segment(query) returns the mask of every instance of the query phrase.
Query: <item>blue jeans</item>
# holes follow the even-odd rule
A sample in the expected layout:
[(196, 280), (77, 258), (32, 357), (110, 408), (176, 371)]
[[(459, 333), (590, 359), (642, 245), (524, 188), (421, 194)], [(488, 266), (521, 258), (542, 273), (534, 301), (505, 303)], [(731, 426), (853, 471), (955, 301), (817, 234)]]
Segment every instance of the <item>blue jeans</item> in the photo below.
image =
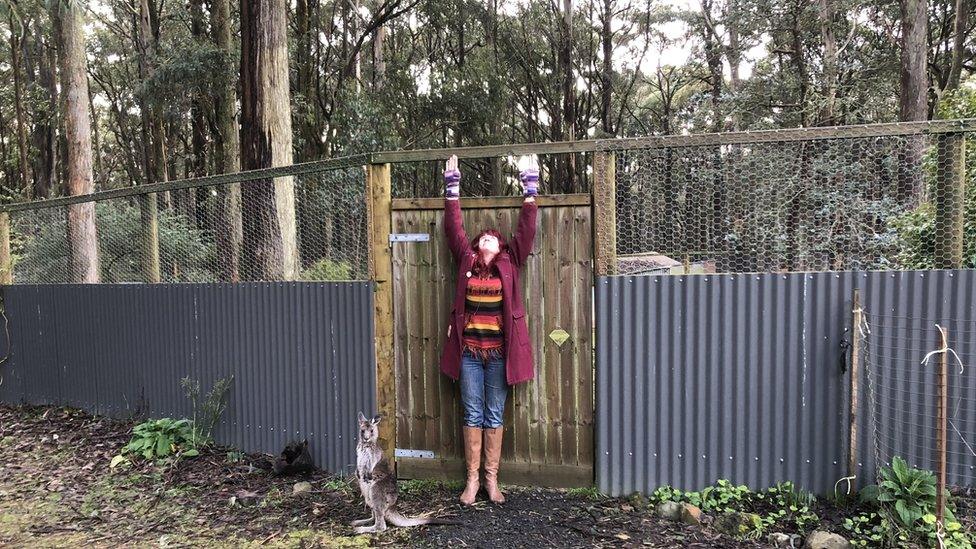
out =
[(491, 359), (486, 362), (466, 350), (462, 355), (460, 378), (464, 425), (469, 427), (490, 428), (502, 427), (504, 411), (508, 389), (506, 378), (505, 360), (501, 357)]

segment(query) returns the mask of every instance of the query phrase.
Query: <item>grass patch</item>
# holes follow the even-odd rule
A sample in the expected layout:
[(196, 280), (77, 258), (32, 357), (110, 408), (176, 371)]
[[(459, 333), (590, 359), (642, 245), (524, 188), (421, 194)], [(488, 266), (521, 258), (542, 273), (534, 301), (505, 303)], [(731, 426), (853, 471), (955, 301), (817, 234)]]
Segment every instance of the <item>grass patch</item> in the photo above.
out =
[(568, 489), (566, 494), (580, 499), (593, 500), (598, 500), (604, 497), (595, 486), (589, 486), (587, 487), (581, 487)]

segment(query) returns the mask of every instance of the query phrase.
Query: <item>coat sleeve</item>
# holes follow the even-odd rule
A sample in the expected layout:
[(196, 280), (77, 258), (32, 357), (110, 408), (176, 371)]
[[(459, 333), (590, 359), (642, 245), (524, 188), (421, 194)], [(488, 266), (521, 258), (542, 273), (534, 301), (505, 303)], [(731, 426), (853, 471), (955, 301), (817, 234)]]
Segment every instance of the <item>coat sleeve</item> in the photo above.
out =
[(511, 254), (514, 262), (518, 267), (522, 267), (527, 259), (532, 250), (537, 229), (537, 221), (538, 205), (534, 200), (530, 202), (523, 202), (520, 213), (517, 229), (511, 245)]
[(444, 228), (449, 247), (456, 262), (460, 263), (461, 258), (470, 251), (470, 244), (464, 229), (461, 213), (460, 200), (451, 200), (445, 199), (444, 218)]

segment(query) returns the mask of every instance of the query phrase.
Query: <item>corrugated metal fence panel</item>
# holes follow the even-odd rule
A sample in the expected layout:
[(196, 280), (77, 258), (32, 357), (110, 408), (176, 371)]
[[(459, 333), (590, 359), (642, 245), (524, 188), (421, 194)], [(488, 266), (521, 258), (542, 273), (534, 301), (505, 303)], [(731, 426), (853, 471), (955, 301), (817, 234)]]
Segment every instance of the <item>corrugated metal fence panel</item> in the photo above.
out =
[(250, 451), (277, 453), (288, 440), (308, 437), (317, 465), (337, 472), (355, 463), (356, 415), (361, 410), (369, 414), (376, 409), (372, 319), (373, 291), (371, 283), (251, 283), (243, 284), (121, 285), (21, 285), (4, 287), (4, 304), (10, 332), (10, 361), (0, 368), (4, 381), (0, 388), (1, 401), (68, 405), (117, 417), (146, 414), (152, 417), (188, 417), (193, 411), (180, 382), (185, 376), (198, 381), (205, 392), (219, 379), (233, 376), (225, 412), (215, 434), (218, 441)]
[[(609, 277), (597, 281), (597, 481), (600, 489), (615, 496), (636, 491), (650, 492), (664, 483), (684, 489), (698, 489), (723, 477), (758, 489), (786, 479), (821, 493), (829, 492), (847, 470), (849, 415), (849, 376), (842, 373), (842, 342), (851, 340), (852, 297), (855, 286), (864, 291), (864, 309), (920, 318), (919, 325), (929, 327), (919, 348), (932, 350), (935, 333), (930, 326), (942, 318), (972, 319), (973, 287), (976, 277), (972, 271), (915, 272)], [(860, 431), (866, 437), (873, 434), (866, 376), (862, 379)], [(862, 437), (860, 457), (864, 479), (874, 477), (874, 441)], [(906, 353), (897, 359), (917, 363), (924, 354), (890, 343), (888, 353)], [(962, 352), (973, 353), (975, 335), (955, 346)], [(900, 437), (916, 436), (902, 422), (893, 432)], [(878, 398), (878, 410), (898, 404)], [(974, 391), (976, 377), (969, 376), (966, 391)]]
[[(976, 327), (976, 270), (900, 273), (871, 273), (865, 285), (865, 307), (871, 332), (868, 338), (868, 382), (873, 389), (875, 398), (870, 404), (877, 420), (877, 448), (885, 463), (894, 455), (903, 456), (912, 466), (932, 470), (936, 468), (935, 454), (937, 399), (937, 379), (935, 374), (939, 356), (934, 354), (929, 365), (923, 366), (921, 362), (928, 353), (940, 347), (940, 337), (933, 325), (937, 323), (948, 331), (950, 345), (966, 367), (963, 371), (951, 355), (948, 364), (948, 394), (947, 481), (950, 485), (976, 486)], [(870, 454), (863, 457), (874, 469), (873, 445)]]

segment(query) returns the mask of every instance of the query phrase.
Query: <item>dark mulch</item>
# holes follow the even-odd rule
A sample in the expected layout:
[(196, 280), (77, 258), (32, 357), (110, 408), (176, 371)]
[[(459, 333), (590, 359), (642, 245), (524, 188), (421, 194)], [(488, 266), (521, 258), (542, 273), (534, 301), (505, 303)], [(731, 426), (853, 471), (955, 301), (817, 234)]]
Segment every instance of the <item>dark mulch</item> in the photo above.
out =
[[(354, 537), (348, 522), (369, 516), (354, 485), (348, 481), (319, 471), (304, 477), (281, 478), (269, 475), (270, 456), (229, 454), (228, 449), (209, 449), (196, 458), (156, 463), (141, 461), (112, 470), (108, 463), (129, 440), (132, 425), (68, 408), (0, 406), (0, 546), (75, 545), (113, 546), (135, 544), (234, 546), (244, 543), (293, 547), (331, 546), (337, 544), (442, 547), (628, 547), (691, 548), (761, 547), (760, 542), (742, 541), (718, 534), (710, 527), (693, 527), (658, 519), (642, 499), (605, 498), (584, 492), (507, 487), (508, 503), (499, 507), (483, 501), (468, 509), (456, 504), (457, 488), (435, 483), (401, 482), (400, 510), (406, 514), (429, 514), (457, 519), (458, 525), (395, 529), (373, 537)], [(814, 508), (826, 529), (842, 533), (840, 523), (858, 509), (837, 507), (821, 499)], [(970, 532), (976, 525), (976, 492), (956, 491), (957, 515)], [(310, 481), (313, 491), (303, 495), (291, 495), (297, 481)], [(779, 531), (791, 532), (788, 525)]]

